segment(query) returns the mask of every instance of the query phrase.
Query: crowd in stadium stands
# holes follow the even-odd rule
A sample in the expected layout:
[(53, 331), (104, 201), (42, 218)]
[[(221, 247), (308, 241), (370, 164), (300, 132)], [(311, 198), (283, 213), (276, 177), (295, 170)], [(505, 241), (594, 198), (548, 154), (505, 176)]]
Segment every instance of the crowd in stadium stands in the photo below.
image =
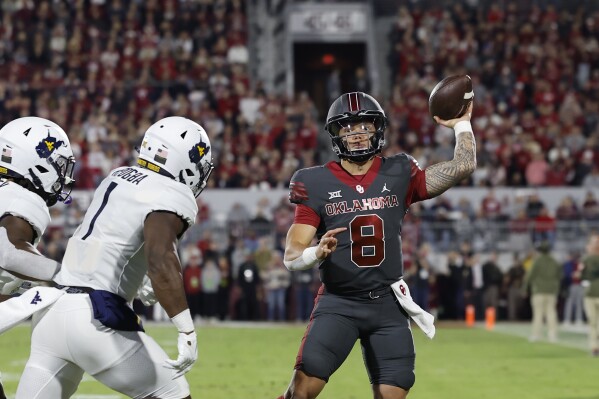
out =
[(449, 8), (433, 7), (422, 8), (401, 6), (391, 36), (393, 50), (389, 57), (389, 65), (395, 85), (387, 110), (392, 122), (389, 135), (390, 153), (402, 150), (412, 154), (425, 165), (447, 159), (453, 155), (452, 132), (435, 126), (428, 114), (427, 102), (428, 94), (440, 77), (467, 72), (473, 79), (475, 102), (473, 119), (475, 135), (478, 141), (478, 167), (468, 184), (498, 186), (597, 186), (599, 175), (599, 12), (580, 8), (575, 11), (557, 9), (548, 2), (544, 7), (528, 2), (511, 1), (502, 7), (491, 2), (489, 7), (469, 7), (458, 1)]
[[(244, 0), (155, 1), (93, 0), (35, 1), (2, 2), (0, 30), (0, 124), (25, 114), (51, 118), (66, 129), (78, 154), (77, 188), (94, 188), (111, 167), (128, 164), (145, 129), (154, 121), (168, 114), (184, 115), (203, 124), (211, 137), (217, 168), (210, 185), (217, 187), (284, 187), (295, 169), (317, 163), (316, 136), (323, 133), (315, 106), (305, 93), (290, 99), (262, 90), (259, 81), (252, 87), (248, 75), (248, 26)], [(393, 84), (390, 99), (381, 99), (391, 121), (386, 154), (404, 151), (413, 154), (423, 166), (453, 157), (452, 131), (434, 125), (427, 108), (428, 94), (439, 78), (455, 73), (469, 73), (473, 77), (476, 101), (474, 115), (479, 167), (467, 185), (558, 186), (599, 184), (598, 126), (599, 116), (599, 31), (598, 12), (558, 10), (549, 4), (543, 8), (526, 3), (509, 2), (506, 6), (469, 7), (467, 2), (455, 2), (451, 8), (401, 6), (391, 33), (389, 63)], [(369, 87), (363, 68), (360, 87)]]
[[(56, 121), (67, 130), (77, 157), (77, 189), (94, 189), (111, 168), (130, 163), (144, 131), (153, 121), (170, 114), (186, 116), (201, 123), (210, 135), (217, 167), (209, 185), (213, 187), (285, 187), (294, 170), (317, 163), (317, 135), (323, 134), (314, 103), (302, 92), (291, 100), (250, 85), (248, 74), (248, 34), (244, 0), (157, 1), (95, 0), (25, 1), (1, 3), (0, 12), (0, 125), (20, 116), (35, 115)], [(471, 8), (459, 1), (446, 10), (433, 6), (423, 10), (414, 2), (400, 8), (390, 38), (393, 48), (388, 60), (393, 82), (391, 97), (382, 101), (390, 120), (385, 153), (409, 152), (424, 166), (453, 157), (453, 131), (436, 127), (428, 114), (427, 95), (441, 76), (466, 72), (473, 77), (475, 94), (474, 126), (478, 145), (478, 169), (465, 186), (599, 186), (599, 14), (510, 2), (505, 7)], [(506, 203), (491, 191), (480, 205), (464, 198), (453, 204), (442, 196), (429, 206), (413, 204), (403, 229), (406, 270), (417, 301), (446, 318), (461, 318), (465, 303), (499, 304), (499, 316), (511, 319), (526, 317), (527, 307), (521, 288), (523, 275), (534, 255), (529, 249), (541, 242), (585, 235), (587, 223), (599, 223), (599, 202), (590, 191), (582, 203), (565, 195), (557, 209), (548, 210), (540, 197), (531, 196)], [(282, 240), (294, 218), (290, 203), (267, 204), (255, 215), (240, 203), (229, 212), (224, 239), (213, 237), (209, 206), (200, 199), (199, 242), (187, 242), (182, 249), (185, 285), (193, 312), (207, 318), (251, 320), (260, 319), (307, 320), (315, 290), (319, 283), (316, 270), (289, 274), (281, 262)], [(75, 201), (69, 208), (52, 207), (53, 221), (41, 249), (54, 259), (61, 259), (68, 238), (79, 223), (87, 205)], [(511, 268), (499, 270), (493, 257), (480, 257), (508, 239), (517, 250)], [(448, 253), (444, 267), (429, 259), (436, 253)], [(564, 282), (572, 281), (566, 272)]]
[(204, 126), (211, 139), (217, 169), (210, 182), (214, 187), (284, 186), (298, 167), (313, 164), (318, 130), (314, 105), (305, 95), (290, 99), (251, 90), (248, 75), (247, 25), (244, 0), (206, 0), (190, 1), (162, 0), (132, 1), (116, 0), (26, 1), (3, 2), (0, 11), (0, 125), (20, 116), (35, 115), (53, 120), (68, 131), (77, 158), (76, 189), (94, 189), (111, 168), (130, 163), (145, 131), (153, 121), (172, 114), (189, 117)]

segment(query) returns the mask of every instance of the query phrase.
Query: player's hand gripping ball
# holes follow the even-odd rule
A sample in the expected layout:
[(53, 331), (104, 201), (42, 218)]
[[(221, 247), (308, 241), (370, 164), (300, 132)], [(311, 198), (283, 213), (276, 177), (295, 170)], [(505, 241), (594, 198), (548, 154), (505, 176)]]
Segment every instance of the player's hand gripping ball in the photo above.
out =
[(454, 75), (445, 78), (434, 87), (429, 97), (429, 112), (432, 118), (436, 116), (444, 120), (449, 120), (461, 117), (467, 111), (469, 104), (473, 101), (474, 95), (471, 77), (467, 75)]

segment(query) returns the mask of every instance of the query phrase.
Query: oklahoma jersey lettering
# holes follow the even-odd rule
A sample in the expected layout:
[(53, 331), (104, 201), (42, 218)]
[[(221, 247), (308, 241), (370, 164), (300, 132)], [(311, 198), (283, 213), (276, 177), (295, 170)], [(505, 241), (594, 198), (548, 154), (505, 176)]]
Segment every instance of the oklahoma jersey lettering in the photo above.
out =
[(376, 156), (369, 171), (364, 176), (351, 176), (335, 161), (322, 166), (298, 170), (292, 178), (290, 186), (290, 201), (297, 204), (294, 224), (310, 224), (317, 228), (318, 239), (328, 230), (341, 227), (347, 227), (346, 231), (337, 234), (338, 244), (337, 249), (319, 265), (321, 279), (328, 292), (343, 295), (363, 293), (389, 286), (402, 276), (403, 268), (400, 233), (404, 216), (411, 204), (428, 198), (423, 170), (410, 155), (400, 154), (388, 158)]
[(121, 296), (129, 301), (133, 300), (147, 270), (143, 250), (143, 227), (147, 216), (153, 211), (164, 211), (178, 214), (190, 226), (194, 223), (198, 210), (195, 198), (191, 190), (183, 184), (153, 172), (137, 167), (122, 167), (112, 171), (97, 189), (83, 221), (68, 243), (61, 270), (54, 279), (57, 283), (69, 286), (84, 286), (109, 291)]

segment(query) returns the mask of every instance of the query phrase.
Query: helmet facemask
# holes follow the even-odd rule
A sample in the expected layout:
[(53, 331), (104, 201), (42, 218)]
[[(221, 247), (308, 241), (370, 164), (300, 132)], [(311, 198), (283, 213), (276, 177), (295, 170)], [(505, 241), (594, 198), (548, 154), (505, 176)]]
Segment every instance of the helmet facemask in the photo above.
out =
[(53, 169), (57, 176), (53, 183), (48, 187), (45, 186), (42, 180), (46, 180), (45, 174), (52, 173), (41, 165), (35, 165), (35, 167), (29, 169), (29, 175), (35, 188), (42, 197), (48, 206), (52, 206), (58, 202), (70, 203), (71, 199), (70, 195), (74, 181), (73, 176), (75, 160), (73, 156), (68, 156), (61, 155), (55, 152), (47, 158), (48, 165)]
[(23, 117), (10, 122), (0, 130), (0, 145), (2, 149), (2, 158), (0, 162), (0, 172), (4, 175), (13, 179), (26, 188), (38, 194), (49, 207), (59, 202), (70, 203), (70, 193), (72, 189), (74, 166), (75, 162), (66, 133), (55, 123), (42, 118), (32, 117)]
[(53, 192), (52, 196), (56, 198), (56, 201), (63, 202), (67, 204), (70, 203), (71, 199), (70, 194), (73, 188), (74, 181), (73, 177), (75, 162), (74, 156), (65, 156), (54, 152), (48, 159), (48, 161), (55, 170), (59, 177), (51, 188)]
[[(178, 180), (190, 186), (193, 193), (196, 198), (199, 196), (205, 187), (210, 176), (214, 168), (214, 164), (209, 160), (204, 160), (197, 163), (196, 166), (197, 173), (195, 174), (188, 169), (187, 168), (184, 174), (184, 171), (180, 171), (180, 175)], [(187, 181), (190, 177), (192, 179), (188, 184)], [(197, 181), (193, 180), (194, 175), (197, 179)], [(185, 178), (185, 174), (188, 174), (187, 179)]]
[[(381, 152), (385, 144), (384, 136), (384, 132), (386, 125), (386, 120), (384, 116), (375, 111), (363, 111), (356, 115), (346, 114), (332, 119), (327, 123), (326, 128), (331, 137), (334, 152), (341, 158), (356, 163), (366, 162), (377, 154)], [(368, 144), (366, 148), (353, 148), (356, 143), (352, 138), (367, 134), (368, 136)]]

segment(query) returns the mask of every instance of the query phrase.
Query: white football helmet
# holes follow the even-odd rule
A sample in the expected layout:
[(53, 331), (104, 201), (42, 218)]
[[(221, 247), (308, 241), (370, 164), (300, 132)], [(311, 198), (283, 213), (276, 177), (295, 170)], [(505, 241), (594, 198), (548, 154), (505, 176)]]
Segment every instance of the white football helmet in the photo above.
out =
[(174, 179), (188, 186), (192, 191), (195, 197), (199, 195), (205, 186), (214, 166), (212, 162), (211, 146), (208, 136), (203, 128), (195, 122), (186, 118), (174, 116), (164, 118), (150, 126), (144, 135), (140, 149), (138, 164), (160, 174)]
[(25, 180), (31, 183), (30, 189), (42, 197), (48, 206), (52, 206), (58, 201), (64, 202), (69, 200), (73, 181), (73, 170), (75, 161), (68, 137), (62, 128), (52, 121), (37, 117), (23, 117), (10, 122), (0, 129), (0, 176), (10, 177), (18, 181)]

